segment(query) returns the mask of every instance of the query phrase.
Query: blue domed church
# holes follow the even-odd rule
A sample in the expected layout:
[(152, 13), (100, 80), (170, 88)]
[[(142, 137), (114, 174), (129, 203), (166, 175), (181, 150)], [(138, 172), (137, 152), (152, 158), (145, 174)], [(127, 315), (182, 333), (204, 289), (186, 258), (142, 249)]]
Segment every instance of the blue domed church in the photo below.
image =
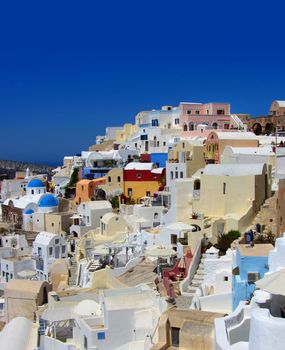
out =
[(26, 188), (26, 195), (21, 197), (13, 198), (6, 199), (2, 207), (2, 212), (3, 220), (10, 223), (14, 224), (17, 228), (21, 228), (28, 231), (34, 231), (33, 226), (34, 216), (41, 213), (42, 214), (53, 213), (58, 212), (58, 198), (54, 196), (50, 193), (46, 192), (46, 186), (44, 182), (40, 179), (34, 177), (28, 184)]

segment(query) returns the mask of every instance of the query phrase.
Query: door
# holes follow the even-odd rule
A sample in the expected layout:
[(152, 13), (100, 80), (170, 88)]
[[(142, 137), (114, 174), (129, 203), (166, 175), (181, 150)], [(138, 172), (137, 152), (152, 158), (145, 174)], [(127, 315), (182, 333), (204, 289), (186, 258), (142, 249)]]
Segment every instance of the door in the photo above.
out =
[(171, 335), (172, 345), (178, 347), (179, 347), (179, 335), (180, 329), (175, 327), (171, 327)]
[(60, 246), (55, 246), (55, 258), (58, 259), (59, 257), (60, 250)]

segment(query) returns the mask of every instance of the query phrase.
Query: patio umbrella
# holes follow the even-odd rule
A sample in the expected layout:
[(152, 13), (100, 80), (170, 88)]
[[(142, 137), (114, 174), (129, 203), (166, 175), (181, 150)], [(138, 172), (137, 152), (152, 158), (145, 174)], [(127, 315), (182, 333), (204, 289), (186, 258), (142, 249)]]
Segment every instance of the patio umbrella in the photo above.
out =
[(256, 287), (267, 292), (272, 294), (276, 294), (285, 296), (285, 282), (284, 284), (285, 278), (285, 268), (283, 268), (283, 269), (267, 275), (261, 279), (255, 282)]
[(93, 253), (95, 255), (108, 255), (109, 253), (109, 248), (103, 245), (98, 245), (98, 246), (94, 248)]
[(177, 254), (177, 252), (170, 247), (169, 246), (157, 245), (153, 245), (153, 246), (147, 249), (145, 253), (145, 255), (150, 257), (157, 258), (168, 258)]
[(178, 222), (173, 223), (165, 227), (170, 230), (181, 231), (191, 231), (196, 228), (195, 227), (189, 224), (187, 224), (183, 222), (178, 221)]
[(183, 256), (180, 260), (178, 264), (178, 268), (181, 270), (185, 270), (186, 268), (185, 257)]

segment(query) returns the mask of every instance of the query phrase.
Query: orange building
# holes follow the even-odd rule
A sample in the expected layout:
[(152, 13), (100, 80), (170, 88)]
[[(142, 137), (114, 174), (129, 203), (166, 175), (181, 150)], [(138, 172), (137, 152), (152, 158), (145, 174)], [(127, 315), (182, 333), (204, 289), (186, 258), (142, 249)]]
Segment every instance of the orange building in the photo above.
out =
[(84, 179), (77, 182), (76, 187), (76, 195), (73, 201), (77, 205), (78, 205), (82, 202), (91, 201), (91, 200), (95, 200), (95, 190), (98, 185), (104, 185), (106, 181), (105, 182), (105, 177), (102, 177), (97, 179), (91, 180)]

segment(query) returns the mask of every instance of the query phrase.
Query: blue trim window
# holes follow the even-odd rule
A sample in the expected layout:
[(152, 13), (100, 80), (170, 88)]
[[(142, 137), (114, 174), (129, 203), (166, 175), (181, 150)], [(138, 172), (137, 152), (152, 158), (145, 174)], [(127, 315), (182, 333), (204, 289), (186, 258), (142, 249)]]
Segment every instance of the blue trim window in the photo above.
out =
[(100, 340), (105, 340), (105, 332), (98, 332), (97, 335), (97, 339)]

